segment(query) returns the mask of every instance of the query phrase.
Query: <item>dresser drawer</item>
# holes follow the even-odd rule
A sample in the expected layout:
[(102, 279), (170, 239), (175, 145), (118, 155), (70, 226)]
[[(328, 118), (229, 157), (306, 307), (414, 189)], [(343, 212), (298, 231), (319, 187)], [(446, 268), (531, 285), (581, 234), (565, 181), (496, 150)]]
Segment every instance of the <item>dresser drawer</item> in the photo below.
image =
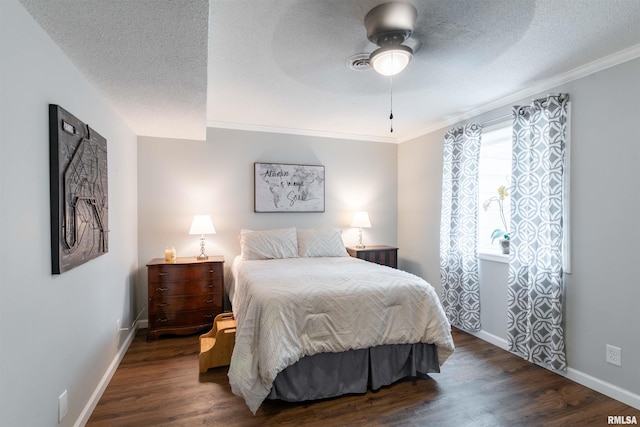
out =
[(192, 295), (203, 294), (210, 294), (214, 293), (221, 294), (223, 285), (221, 280), (209, 279), (203, 281), (171, 282), (150, 283), (148, 287), (148, 298), (159, 298), (167, 296)]
[(155, 314), (149, 316), (150, 327), (154, 328), (164, 328), (181, 327), (199, 325), (212, 325), (216, 314), (214, 313), (213, 308), (199, 310), (175, 312), (162, 312)]
[(162, 312), (205, 309), (209, 309), (213, 312), (222, 311), (222, 293), (211, 293), (209, 294), (170, 296), (153, 297), (149, 299), (149, 313), (153, 314)]
[(148, 279), (149, 283), (158, 283), (180, 281), (204, 280), (222, 277), (222, 265), (218, 263), (202, 263), (204, 264), (178, 265), (167, 264), (148, 266)]

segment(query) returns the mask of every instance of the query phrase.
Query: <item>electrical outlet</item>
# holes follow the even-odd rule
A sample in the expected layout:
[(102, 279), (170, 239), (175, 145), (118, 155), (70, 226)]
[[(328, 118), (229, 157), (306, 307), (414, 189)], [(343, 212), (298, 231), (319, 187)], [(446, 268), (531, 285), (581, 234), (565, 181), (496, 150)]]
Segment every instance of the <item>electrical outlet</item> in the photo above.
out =
[(121, 329), (121, 319), (118, 319), (116, 322), (116, 337), (119, 344), (120, 339)]
[(59, 396), (58, 407), (58, 423), (62, 422), (63, 418), (64, 419), (68, 412), (68, 397), (67, 390), (66, 390)]
[(606, 347), (606, 361), (611, 364), (621, 367), (621, 348), (611, 345), (607, 344)]

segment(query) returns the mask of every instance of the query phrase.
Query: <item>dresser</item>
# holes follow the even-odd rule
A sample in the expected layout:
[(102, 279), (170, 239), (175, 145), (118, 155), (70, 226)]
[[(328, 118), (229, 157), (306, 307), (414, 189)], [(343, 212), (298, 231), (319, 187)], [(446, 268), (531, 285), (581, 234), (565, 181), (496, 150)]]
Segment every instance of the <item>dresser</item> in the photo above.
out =
[(193, 257), (185, 258), (178, 258), (174, 261), (167, 261), (163, 258), (152, 259), (147, 265), (148, 281), (148, 328), (147, 337), (148, 341), (156, 339), (163, 334), (191, 334), (211, 327), (215, 316), (223, 312), (223, 305), (224, 279), (223, 272), (224, 256), (210, 256), (207, 260), (200, 261)]
[(371, 245), (364, 248), (346, 247), (347, 251), (350, 256), (394, 268), (397, 268), (397, 254), (398, 248), (384, 245)]

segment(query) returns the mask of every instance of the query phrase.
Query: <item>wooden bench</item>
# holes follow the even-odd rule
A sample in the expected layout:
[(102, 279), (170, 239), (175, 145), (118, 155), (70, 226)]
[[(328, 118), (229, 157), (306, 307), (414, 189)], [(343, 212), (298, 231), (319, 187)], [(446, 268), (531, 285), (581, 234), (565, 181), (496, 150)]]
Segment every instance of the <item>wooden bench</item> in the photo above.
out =
[(212, 329), (208, 332), (200, 336), (199, 369), (201, 373), (206, 371), (210, 368), (229, 365), (235, 342), (236, 322), (233, 313), (223, 313), (216, 316), (214, 320)]

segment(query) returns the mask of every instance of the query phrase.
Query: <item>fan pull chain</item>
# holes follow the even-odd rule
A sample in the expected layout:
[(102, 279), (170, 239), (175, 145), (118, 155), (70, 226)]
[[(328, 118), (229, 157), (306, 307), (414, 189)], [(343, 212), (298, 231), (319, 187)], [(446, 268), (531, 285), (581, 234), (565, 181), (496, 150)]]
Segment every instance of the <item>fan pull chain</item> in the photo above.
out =
[(393, 133), (393, 78), (394, 77), (390, 76), (390, 117), (389, 115), (390, 123), (390, 132)]

